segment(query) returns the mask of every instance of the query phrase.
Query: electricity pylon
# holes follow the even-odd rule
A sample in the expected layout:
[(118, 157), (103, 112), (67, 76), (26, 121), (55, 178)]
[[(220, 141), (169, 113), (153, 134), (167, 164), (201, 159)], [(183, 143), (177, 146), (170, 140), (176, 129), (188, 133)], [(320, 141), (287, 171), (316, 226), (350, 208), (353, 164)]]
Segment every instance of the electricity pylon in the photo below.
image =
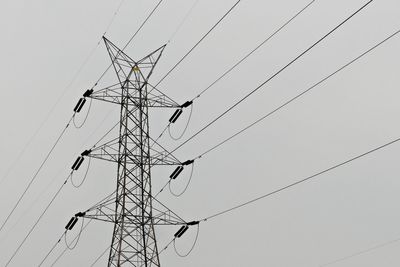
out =
[(149, 108), (177, 108), (181, 106), (149, 84), (149, 79), (165, 47), (161, 47), (139, 61), (135, 61), (107, 39), (103, 38), (118, 80), (116, 84), (107, 87), (94, 92), (90, 90), (86, 93), (86, 97), (118, 104), (120, 109), (119, 136), (89, 151), (85, 154), (90, 157), (110, 161), (117, 163), (117, 185), (114, 193), (80, 215), (86, 218), (95, 219), (114, 223), (114, 227), (108, 262), (108, 266), (160, 266), (159, 254), (156, 240), (155, 225), (186, 225), (185, 221), (161, 203), (152, 195), (151, 174), (151, 168), (155, 165), (182, 165), (182, 163), (150, 137), (149, 128)]

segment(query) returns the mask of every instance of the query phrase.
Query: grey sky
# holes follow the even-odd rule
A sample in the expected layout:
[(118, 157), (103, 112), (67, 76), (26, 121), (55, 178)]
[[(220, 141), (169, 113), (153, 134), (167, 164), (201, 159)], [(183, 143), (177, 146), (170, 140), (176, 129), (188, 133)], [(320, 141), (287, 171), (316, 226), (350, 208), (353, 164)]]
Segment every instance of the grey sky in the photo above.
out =
[[(399, 36), (392, 40), (282, 111), (196, 162), (193, 180), (186, 194), (177, 200), (166, 191), (161, 198), (165, 204), (187, 220), (199, 219), (291, 183), (400, 136), (399, 115)], [(309, 182), (244, 208), (201, 224), (199, 240), (192, 254), (186, 258), (178, 257), (171, 246), (161, 257), (162, 266), (222, 267), (231, 266), (315, 267), (367, 248), (400, 237), (400, 216), (398, 210), (400, 184), (398, 159), (400, 148), (397, 144)], [(56, 1), (2, 0), (0, 12), (2, 96), (0, 100), (2, 130), (0, 134), (1, 161), (0, 174), (5, 174), (100, 38), (119, 4), (118, 0)], [(393, 0), (375, 0), (370, 6), (223, 119), (178, 151), (175, 155), (183, 160), (193, 158), (303, 90), (400, 28), (400, 2)], [(160, 89), (178, 102), (183, 102), (194, 96), (310, 1), (306, 0), (244, 0), (234, 12), (160, 85)], [(309, 9), (247, 61), (197, 101), (186, 137), (192, 134), (283, 66), (367, 1), (355, 0), (317, 0)], [(0, 236), (0, 266), (4, 265), (47, 203), (68, 174), (71, 165), (78, 154), (95, 143), (118, 119), (118, 110), (115, 106), (94, 101), (87, 124), (77, 131), (72, 125), (16, 212)], [(110, 62), (102, 42), (78, 78), (66, 92), (43, 127), (1, 185), (0, 222), (4, 219), (67, 121), (77, 100), (86, 89), (91, 86)], [(115, 188), (116, 165), (93, 161), (87, 180), (79, 190), (68, 184), (16, 257), (11, 266), (36, 266), (63, 232), (65, 224), (73, 214), (89, 207)], [(153, 83), (159, 80), (235, 1), (200, 0), (189, 18), (168, 45), (152, 78)], [(126, 50), (132, 57), (138, 59), (167, 42), (194, 1), (167, 0)], [(112, 226), (96, 221), (83, 233), (78, 246), (60, 260), (58, 266), (89, 266), (110, 243)], [(122, 47), (158, 1), (126, 0), (107, 34), (110, 40)], [(400, 242), (360, 256), (331, 266), (395, 267), (400, 265)], [(165, 125), (172, 111), (151, 113), (151, 131), (155, 137)], [(172, 168), (153, 169), (153, 186), (156, 191), (166, 182)], [(160, 249), (169, 241), (177, 229), (168, 227), (156, 230)], [(195, 233), (194, 229), (176, 244), (181, 253), (190, 248)], [(171, 150), (179, 144), (165, 135), (160, 142)], [(63, 240), (44, 266), (49, 265), (65, 247)], [(184, 187), (188, 172), (172, 186), (178, 191)], [(115, 78), (111, 72), (103, 82), (113, 83)], [(173, 132), (180, 133), (184, 123), (183, 118)], [(107, 260), (104, 256), (97, 266), (104, 266)]]

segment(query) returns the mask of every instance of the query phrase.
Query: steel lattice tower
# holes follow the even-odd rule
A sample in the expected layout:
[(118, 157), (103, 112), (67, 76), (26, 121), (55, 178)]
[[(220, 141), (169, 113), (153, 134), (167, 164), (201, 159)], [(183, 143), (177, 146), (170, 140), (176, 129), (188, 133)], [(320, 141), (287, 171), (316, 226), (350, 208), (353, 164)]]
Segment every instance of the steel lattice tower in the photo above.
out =
[(104, 38), (105, 43), (119, 82), (95, 92), (91, 91), (85, 96), (95, 99), (114, 103), (120, 106), (119, 136), (104, 144), (94, 148), (87, 153), (89, 157), (111, 161), (117, 163), (117, 184), (115, 193), (86, 211), (83, 216), (87, 218), (102, 220), (114, 223), (114, 227), (108, 262), (108, 266), (160, 266), (155, 230), (156, 225), (185, 225), (186, 222), (161, 203), (152, 195), (151, 176), (151, 168), (155, 165), (179, 165), (183, 164), (151, 138), (149, 132), (149, 108), (175, 108), (180, 107), (177, 103), (149, 84), (149, 79), (165, 47), (163, 46), (137, 62), (133, 60), (106, 38)]

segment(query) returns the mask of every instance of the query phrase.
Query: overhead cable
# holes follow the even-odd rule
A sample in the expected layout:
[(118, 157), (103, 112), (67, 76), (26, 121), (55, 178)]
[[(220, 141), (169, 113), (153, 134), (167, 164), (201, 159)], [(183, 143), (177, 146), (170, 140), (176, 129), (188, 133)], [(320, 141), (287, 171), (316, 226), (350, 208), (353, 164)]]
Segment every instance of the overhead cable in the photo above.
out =
[(133, 40), (145, 25), (147, 22), (152, 16), (156, 11), (162, 3), (165, 0), (160, 0), (145, 19), (137, 30), (132, 36), (123, 48), (122, 51), (124, 51), (127, 47)]
[(12, 260), (21, 248), (26, 241), (30, 235), (34, 230), (43, 217), (47, 212), (50, 207), (61, 192), (64, 187), (67, 183), (69, 179), (71, 179), (73, 172), (78, 170), (84, 159), (83, 157), (89, 155), (91, 151), (89, 150), (85, 150), (85, 151), (81, 153), (81, 154), (74, 163), (71, 168), (70, 174), (68, 176), (55, 194), (42, 212), (41, 214), (30, 229), (29, 231), (19, 245), (9, 260), (6, 265), (7, 267), (11, 262)]
[(186, 21), (189, 17), (192, 12), (199, 2), (199, 0), (195, 0), (190, 8), (182, 20), (178, 25), (176, 29), (168, 40), (168, 43), (172, 42), (171, 41), (176, 35), (182, 27)]
[(60, 193), (63, 188), (68, 181), (72, 172), (70, 174), (59, 188), (58, 190), (51, 200), (43, 211), (25, 236), (23, 240), (22, 240), (17, 248), (13, 253), (11, 257), (8, 261), (5, 266), (8, 266), (12, 261), (18, 252), (26, 241), (30, 235), (34, 230), (40, 221), (46, 213), (52, 204)]
[(8, 227), (8, 228), (4, 236), (2, 236), (0, 243), (6, 240), (7, 237), (14, 232), (15, 227), (21, 223), (21, 221), (25, 221), (24, 218), (32, 209), (39, 201), (42, 197), (46, 193), (50, 190), (51, 186), (55, 183), (56, 179), (61, 175), (61, 171), (59, 171), (57, 175), (53, 176), (56, 177), (50, 181), (46, 186), (36, 197), (33, 201), (30, 201), (29, 205), (20, 215), (15, 221), (12, 226)]
[[(85, 226), (84, 223), (84, 218), (82, 218), (82, 224), (80, 230), (73, 240), (72, 240), (70, 244), (68, 243), (67, 238), (67, 232), (73, 229), (73, 228), (76, 224), (78, 220), (78, 217), (82, 217), (80, 213), (79, 213), (72, 217), (71, 219), (65, 227), (65, 230), (61, 236), (58, 240), (52, 247), (48, 253), (46, 255), (39, 265), (40, 266), (44, 263), (49, 256), (62, 239), (64, 237), (66, 248), (66, 249), (73, 250), (77, 245), (79, 241), (81, 235), (83, 231), (89, 223), (88, 222)], [(71, 244), (75, 242), (75, 243), (72, 247)], [(59, 259), (58, 257), (56, 261)]]
[(283, 187), (250, 200), (243, 203), (204, 218), (199, 221), (207, 221), (214, 218), (231, 212), (249, 205), (253, 203), (274, 195), (291, 188), (304, 183), (324, 174), (332, 171), (338, 168), (346, 165), (361, 158), (365, 157), (373, 153), (383, 149), (400, 141), (400, 137), (391, 141), (356, 156), (321, 171), (302, 179)]
[(108, 245), (104, 251), (103, 249), (103, 251), (95, 260), (90, 266), (91, 267), (92, 267), (104, 256), (111, 247), (111, 245)]
[[(400, 30), (397, 31), (390, 35), (361, 54), (322, 79), (310, 87), (281, 105), (268, 113), (247, 126), (234, 134), (215, 145), (204, 152), (195, 158), (193, 159), (195, 160), (203, 158), (205, 155), (209, 153), (228, 142), (249, 129), (258, 124), (267, 118), (271, 116), (291, 103), (303, 96), (307, 93), (343, 70), (359, 60), (374, 50), (393, 38), (400, 33)], [(170, 179), (165, 186), (161, 189), (160, 194), (166, 186), (170, 186), (172, 179)]]
[(282, 25), (252, 50), (248, 53), (236, 63), (226, 71), (209, 85), (204, 89), (195, 97), (190, 101), (192, 101), (197, 100), (195, 99), (199, 98), (207, 91), (220, 81), (237, 67), (257, 51), (267, 43), (276, 35), (288, 25), (296, 18), (312, 5), (316, 0), (314, 0), (310, 2), (298, 12)]
[(61, 241), (62, 239), (66, 234), (67, 230), (66, 231), (65, 230), (61, 236), (51, 248), (49, 251), (38, 265), (39, 267), (43, 265), (43, 264), (54, 250)]
[(126, 0), (121, 0), (117, 7), (117, 8), (113, 14), (107, 26), (105, 32), (104, 30), (103, 36), (106, 35), (109, 30), (114, 22), (114, 21), (116, 18), (122, 6), (125, 1)]
[(319, 266), (320, 267), (330, 266), (340, 262), (346, 261), (348, 260), (362, 255), (377, 250), (393, 245), (400, 242), (400, 236), (399, 238), (393, 239), (375, 246), (357, 252), (349, 255), (330, 262)]
[(325, 77), (310, 87), (294, 97), (290, 99), (281, 105), (265, 115), (261, 117), (252, 123), (241, 130), (232, 135), (204, 152), (197, 157), (197, 159), (201, 158), (205, 155), (209, 153), (239, 135), (277, 112), (296, 100), (297, 100), (306, 94), (332, 77), (348, 67), (362, 58), (394, 37), (400, 33), (400, 30), (398, 30), (378, 43), (367, 50), (341, 67)]
[(360, 8), (335, 27), (321, 38), (296, 57), (283, 67), (276, 72), (266, 80), (238, 101), (223, 112), (210, 122), (203, 127), (190, 137), (187, 139), (173, 150), (170, 152), (172, 153), (176, 151), (194, 138), (217, 121), (223, 117), (241, 103), (260, 89), (265, 85), (276, 77), (282, 72), (306, 54), (325, 39), (334, 32), (371, 3), (374, 1), (370, 0)]
[(36, 179), (39, 173), (42, 169), (54, 150), (57, 145), (60, 141), (61, 139), (64, 135), (71, 122), (72, 121), (74, 116), (72, 116), (64, 128), (51, 148), (47, 154), (39, 167), (31, 179), (23, 192), (20, 196), (17, 201), (14, 205), (12, 209), (7, 216), (5, 220), (2, 224), (0, 228), (0, 233), (4, 227), (18, 206), (33, 183)]
[(160, 84), (177, 68), (193, 51), (215, 28), (230, 14), (241, 1), (242, 0), (238, 0), (217, 22), (207, 31), (195, 45), (191, 47), (187, 53), (167, 72), (158, 82), (154, 87), (156, 87)]
[[(208, 86), (204, 89), (195, 97), (190, 101), (189, 102), (193, 103), (196, 99), (200, 98), (203, 94), (211, 88), (226, 76), (242, 63), (253, 54), (263, 46), (282, 30), (289, 24), (297, 17), (312, 5), (316, 0), (313, 0), (304, 7), (276, 30), (252, 50), (231, 67), (215, 80)], [(181, 139), (186, 131), (188, 124), (187, 124), (185, 129), (179, 138), (175, 138), (171, 135), (170, 130), (171, 121), (168, 124), (158, 137), (156, 141), (161, 138), (166, 130), (168, 129), (170, 136), (173, 140), (180, 139)], [(192, 104), (191, 107), (193, 106)]]
[[(90, 60), (100, 44), (101, 38), (97, 43), (95, 47), (94, 46), (88, 55), (79, 67), (77, 71), (69, 82), (64, 88), (61, 93), (61, 94), (47, 113), (46, 117), (44, 119), (40, 124), (23, 148), (19, 153), (14, 161), (11, 165), (7, 170), (5, 174), (0, 180), (0, 184), (8, 177), (11, 171), (33, 141), (44, 126), (47, 122), (52, 114), (53, 114), (55, 109), (59, 104), (65, 95), (67, 91), (73, 84), (77, 79), (83, 70)], [(114, 13), (103, 35), (107, 32), (113, 23), (114, 20), (117, 15), (124, 0), (122, 0), (116, 11)], [(1, 227), (0, 230), (1, 232)]]
[[(82, 231), (83, 232), (89, 225), (92, 221), (92, 219), (89, 219), (87, 223), (85, 224), (80, 232), (80, 233), (78, 233), (72, 241), (73, 242), (75, 242), (79, 237), (80, 239), (80, 235)], [(65, 248), (62, 252), (55, 260), (50, 266), (54, 266), (65, 254), (69, 249), (67, 248), (69, 247), (65, 247)], [(57, 244), (59, 244), (58, 242)]]
[[(48, 191), (49, 188), (51, 184), (53, 184), (55, 180), (54, 180), (50, 183), (49, 183), (45, 190), (43, 190), (40, 194), (36, 199), (36, 200), (32, 202), (30, 206), (18, 219), (12, 227), (8, 230), (6, 235), (10, 234), (11, 233), (13, 228), (23, 219), (24, 215), (25, 214), (30, 210), (31, 210), (33, 206), (46, 191)], [(78, 185), (76, 185), (72, 180), (72, 175), (70, 176), (71, 182), (75, 188), (76, 187), (80, 187), (83, 183), (86, 180), (90, 164), (91, 158), (89, 158), (89, 161), (87, 169), (84, 175), (83, 181)], [(91, 136), (96, 132), (100, 129), (99, 128), (98, 126), (90, 135)], [(104, 122), (107, 117), (101, 122), (100, 126), (103, 122)], [(105, 136), (104, 136), (98, 141), (100, 142)], [(85, 143), (83, 144), (87, 143), (88, 139)], [(83, 147), (82, 145), (81, 148)], [(3, 239), (5, 238), (4, 236)]]

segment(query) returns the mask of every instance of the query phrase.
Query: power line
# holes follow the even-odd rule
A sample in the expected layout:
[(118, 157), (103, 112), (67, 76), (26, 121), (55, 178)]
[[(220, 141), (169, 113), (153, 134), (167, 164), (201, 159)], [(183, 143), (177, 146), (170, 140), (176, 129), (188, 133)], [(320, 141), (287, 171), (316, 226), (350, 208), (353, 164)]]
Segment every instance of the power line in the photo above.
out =
[(195, 97), (190, 101), (193, 101), (198, 98), (200, 98), (202, 94), (203, 94), (211, 88), (231, 72), (248, 58), (263, 46), (282, 30), (296, 18), (312, 5), (316, 0), (314, 0), (310, 2), (298, 12), (287, 21), (270, 35), (252, 50), (242, 58), (235, 64), (215, 80), (208, 86), (204, 89)]
[[(287, 21), (271, 34), (253, 49), (221, 75), (208, 86), (204, 89), (195, 97), (191, 100), (192, 102), (201, 97), (203, 93), (204, 93), (210, 89), (221, 80), (225, 77), (242, 63), (253, 54), (263, 46), (282, 30), (289, 24), (297, 17), (301, 14), (315, 2), (317, 0), (313, 0), (304, 7)], [(167, 129), (170, 130), (169, 126), (170, 128), (171, 123), (168, 123), (168, 124), (158, 137), (157, 140), (162, 136)], [(182, 134), (179, 139), (183, 136), (186, 131), (188, 125), (186, 125), (186, 129), (182, 132)], [(194, 5), (198, 3), (196, 1)], [(174, 138), (171, 136), (172, 139), (176, 139)]]
[[(90, 165), (91, 158), (89, 158), (89, 161), (88, 166), (83, 179), (79, 185), (75, 185), (72, 179), (73, 171), (71, 171), (71, 172), (66, 179), (55, 195), (53, 197), (44, 210), (41, 215), (38, 219), (34, 224), (29, 232), (24, 239), (15, 252), (13, 256), (14, 257), (15, 255), (20, 249), (29, 236), (36, 227), (39, 222), (47, 211), (51, 205), (52, 205), (56, 198), (59, 194), (66, 183), (67, 183), (68, 179), (71, 179), (71, 183), (75, 188), (79, 187), (83, 184), (86, 179), (87, 175)], [(105, 136), (104, 136), (100, 139), (102, 140)], [(111, 131), (115, 126), (110, 130)], [(83, 230), (85, 227), (82, 228), (82, 229)], [(98, 129), (94, 130), (97, 131)], [(108, 131), (107, 134), (109, 133)], [(74, 242), (75, 238), (73, 241)]]
[[(195, 97), (191, 100), (192, 102), (201, 97), (203, 93), (204, 93), (210, 89), (221, 80), (225, 77), (242, 63), (259, 49), (263, 46), (277, 34), (289, 24), (297, 17), (313, 4), (316, 0), (313, 0), (304, 7), (287, 21), (271, 34), (252, 50), (248, 53), (236, 63), (221, 75), (208, 86), (204, 89)], [(168, 123), (168, 124), (158, 137), (157, 140), (163, 135), (166, 130), (170, 131), (170, 127), (171, 123)], [(184, 134), (186, 131), (188, 124), (187, 124), (185, 129), (182, 133), (180, 137), (178, 138), (176, 140), (180, 139)], [(197, 0), (192, 8), (192, 10), (197, 3)], [(171, 138), (175, 140), (176, 139), (175, 138), (172, 137), (170, 133)]]
[[(165, 0), (160, 0), (152, 10), (149, 14), (136, 31), (125, 45), (122, 50), (123, 51), (124, 51), (137, 35), (156, 11), (162, 3)], [(112, 62), (101, 75), (92, 87), (93, 88), (97, 86), (97, 85), (106, 74), (112, 66)], [(174, 36), (179, 29), (187, 18), (197, 3), (199, 1), (196, 1), (194, 5), (191, 8), (188, 13), (183, 20), (176, 31), (175, 30)], [(97, 145), (110, 131), (116, 127), (119, 123), (117, 123), (112, 129), (103, 136), (103, 138), (98, 141), (95, 145)], [(107, 117), (110, 115), (111, 111), (105, 116)], [(167, 128), (168, 127), (166, 127), (162, 134), (160, 135), (162, 135)], [(174, 37), (172, 36), (171, 36), (170, 40)], [(120, 5), (122, 5), (123, 0)], [(106, 33), (105, 31), (104, 36)]]
[(109, 30), (114, 22), (114, 21), (118, 14), (122, 6), (125, 1), (126, 0), (121, 0), (116, 10), (113, 14), (108, 25), (107, 25), (106, 29), (103, 34), (103, 36), (106, 35), (106, 34)]
[(137, 35), (145, 25), (147, 22), (152, 16), (158, 8), (162, 3), (165, 0), (160, 0), (157, 4), (149, 14), (137, 30), (132, 36), (126, 44), (122, 49), (123, 52), (127, 47)]
[(345, 257), (338, 259), (322, 265), (319, 266), (322, 267), (333, 265), (337, 263), (345, 261), (350, 259), (379, 249), (393, 245), (396, 243), (400, 242), (400, 238), (396, 238), (391, 240), (372, 247), (349, 255)]
[[(269, 113), (230, 137), (203, 153), (196, 158), (200, 158), (243, 132), (251, 127), (255, 125), (276, 112), (286, 106), (290, 103), (299, 98), (319, 85), (351, 65), (362, 58), (394, 37), (400, 33), (400, 30), (398, 30), (364, 52), (335, 71), (324, 78), (309, 88), (293, 98), (283, 104), (276, 109)], [(244, 206), (252, 203), (261, 199), (277, 193), (294, 186), (300, 183), (302, 183), (315, 177), (337, 168), (350, 162), (365, 156), (371, 153), (381, 149), (389, 145), (399, 141), (397, 138), (396, 140), (385, 145), (377, 148), (361, 155), (351, 159), (343, 163), (337, 165), (300, 181), (285, 187), (268, 194), (234, 207), (225, 211), (216, 214), (205, 218), (201, 221), (204, 221), (234, 210)], [(163, 188), (160, 192), (170, 183), (168, 182)]]
[(94, 149), (107, 135), (117, 127), (120, 123), (119, 121), (111, 127), (93, 146)]
[[(62, 252), (50, 266), (54, 266), (62, 257), (68, 249), (68, 247), (65, 247), (65, 248)], [(92, 219), (88, 219), (90, 220), (83, 226), (82, 231), (83, 232), (92, 221)], [(75, 238), (71, 241), (74, 242), (79, 238), (79, 234), (75, 236)]]
[[(82, 144), (83, 144), (82, 147), (91, 140), (92, 140), (92, 138), (97, 131), (99, 131), (99, 130), (104, 123), (112, 113), (113, 110), (110, 110), (106, 115), (100, 122), (95, 129), (85, 140)], [(113, 128), (108, 131), (98, 142), (99, 142), (105, 138), (107, 134), (113, 130), (118, 124), (116, 124)], [(97, 144), (94, 145), (94, 146), (95, 147)]]
[[(3, 235), (3, 240), (5, 239), (7, 235), (11, 232), (14, 227), (19, 224), (22, 219), (27, 212), (30, 211), (35, 204), (44, 193), (48, 191), (50, 187), (55, 181), (54, 179), (53, 181), (48, 184), (45, 190), (42, 191), (36, 199), (31, 204), (29, 208), (27, 208), (11, 228), (8, 230), (6, 235), (4, 237)], [(103, 119), (99, 125), (89, 136), (89, 137), (92, 136), (100, 129), (100, 127), (111, 113), (107, 113), (109, 114)], [(105, 138), (107, 134), (113, 130), (118, 124), (117, 124), (112, 128), (104, 135), (101, 138), (93, 147), (95, 147), (97, 144), (99, 142)], [(85, 144), (91, 139), (89, 138), (81, 145), (81, 149), (82, 148), (86, 146)], [(87, 173), (85, 173), (85, 178), (87, 175)], [(57, 178), (59, 175), (58, 173)], [(61, 172), (62, 171), (58, 172), (61, 173)], [(89, 160), (90, 162), (90, 157)]]
[[(5, 241), (8, 236), (12, 233), (13, 233), (16, 226), (20, 224), (23, 219), (32, 209), (38, 202), (45, 193), (49, 191), (50, 187), (55, 183), (56, 179), (52, 179), (47, 185), (37, 196), (34, 201), (30, 201), (29, 205), (21, 214), (18, 219), (17, 218), (13, 225), (8, 228), (6, 233), (2, 236), (1, 242)], [(61, 172), (60, 170), (57, 175), (54, 177), (58, 178), (60, 176)]]
[(61, 241), (62, 239), (66, 234), (67, 230), (65, 230), (61, 236), (57, 241), (52, 247), (50, 250), (45, 256), (38, 266), (41, 267), (39, 266), (43, 266), (42, 265), (50, 255), (56, 247)]
[[(47, 205), (41, 214), (36, 221), (17, 248), (14, 252), (12, 256), (5, 266), (8, 266), (26, 241), (30, 235), (34, 230), (43, 217), (46, 213), (55, 200), (61, 192), (64, 186), (65, 186), (69, 179), (73, 179), (72, 178), (73, 171), (71, 171), (67, 178), (65, 180), (56, 193)], [(55, 248), (60, 241), (63, 236), (66, 236), (66, 230), (64, 233), (54, 246), (51, 249), (47, 254), (40, 264), (41, 265), (47, 258)], [(82, 222), (82, 226), (78, 237), (79, 239), (80, 235), (89, 223), (87, 223), (84, 227), (83, 224), (83, 220)], [(77, 239), (75, 238), (74, 238), (72, 242), (73, 242)], [(76, 246), (77, 242), (75, 245)]]
[[(88, 168), (85, 173), (83, 181), (77, 186), (73, 184), (72, 177), (72, 175), (73, 171), (72, 171), (59, 189), (48, 204), (38, 219), (34, 224), (19, 246), (14, 253), (11, 259), (10, 258), (10, 262), (12, 259), (20, 249), (25, 242), (36, 227), (37, 225), (50, 207), (52, 205), (56, 198), (59, 194), (66, 183), (67, 183), (68, 179), (71, 179), (71, 182), (74, 187), (80, 187), (86, 178), (88, 169), (89, 169), (90, 163), (90, 158)], [(116, 127), (114, 126), (111, 130), (107, 132), (99, 141), (100, 142), (110, 131)], [(97, 128), (95, 131), (99, 130)], [(69, 124), (72, 121), (70, 120)], [(85, 228), (84, 226), (82, 230)], [(45, 256), (48, 257), (48, 256), (49, 255)], [(43, 191), (42, 194), (44, 193)], [(49, 254), (51, 253), (50, 251)], [(7, 263), (8, 264), (11, 262)]]
[(219, 20), (212, 26), (190, 50), (167, 72), (159, 81), (154, 87), (156, 87), (164, 81), (178, 66), (179, 65), (184, 61), (202, 41), (219, 25), (235, 8), (241, 1), (242, 0), (238, 0)]
[(5, 266), (8, 266), (21, 248), (40, 221), (46, 213), (51, 205), (59, 194), (65, 185), (68, 181), (69, 177), (72, 175), (72, 171), (71, 173), (59, 188), (58, 190), (46, 207), (36, 221), (19, 245), (15, 251), (13, 253), (11, 257), (8, 261)]
[(188, 11), (187, 13), (182, 20), (178, 25), (176, 29), (168, 40), (168, 43), (170, 43), (173, 38), (174, 38), (186, 21), (189, 17), (192, 12), (197, 5), (199, 1), (200, 0), (195, 0), (192, 5)]
[[(211, 216), (205, 220), (210, 219), (214, 217), (218, 216), (220, 215), (218, 215), (215, 215)], [(224, 211), (226, 212), (220, 213), (222, 214), (227, 212), (229, 211)], [(367, 3), (368, 5), (371, 1), (372, 3), (372, 0), (368, 3)], [(243, 206), (244, 206), (244, 204), (240, 205)], [(253, 202), (255, 201), (257, 200), (253, 200)], [(250, 202), (247, 203), (250, 204)], [(229, 209), (232, 210), (234, 209)], [(371, 151), (370, 153), (372, 153)], [(290, 62), (290, 64), (291, 64), (291, 63)], [(354, 160), (354, 159), (353, 158), (353, 160)], [(342, 163), (342, 165), (343, 165), (343, 164)], [(338, 166), (337, 165), (337, 167), (338, 167)], [(322, 174), (322, 173), (321, 172), (321, 174)], [(265, 195), (265, 197), (266, 197), (266, 196)], [(238, 207), (237, 206), (237, 208), (238, 208)], [(22, 244), (21, 245), (22, 247)], [(19, 248), (18, 247), (18, 249), (19, 249)], [(8, 265), (8, 264), (7, 263), (7, 265)]]
[[(203, 158), (207, 154), (244, 132), (277, 112), (296, 100), (303, 96), (310, 91), (321, 84), (340, 72), (359, 60), (394, 37), (400, 33), (400, 30), (398, 30), (370, 48), (358, 56), (342, 66), (313, 85), (299, 94), (284, 103), (275, 109), (263, 116), (244, 128), (207, 150), (194, 159), (198, 159)], [(164, 188), (170, 184), (171, 180), (169, 180), (166, 185), (164, 185), (159, 193), (161, 193), (164, 189)]]
[[(61, 253), (50, 266), (54, 266), (62, 257), (63, 255), (64, 257), (65, 251), (66, 253), (68, 249), (67, 245), (64, 250)], [(89, 220), (83, 227), (81, 232), (83, 232), (89, 225), (92, 221), (92, 219), (89, 219)], [(73, 240), (72, 238), (72, 242), (74, 242), (79, 238), (79, 234), (77, 234)]]
[(400, 33), (400, 30), (398, 30), (383, 40), (367, 50), (358, 56), (341, 67), (313, 85), (299, 94), (292, 98), (273, 110), (239, 131), (204, 152), (197, 157), (198, 159), (209, 153), (247, 130), (252, 127), (274, 114), (296, 100), (300, 98), (309, 92), (313, 89), (348, 67), (362, 58)]
[(199, 221), (206, 221), (211, 219), (233, 211), (251, 204), (265, 198), (270, 197), (283, 191), (291, 188), (295, 186), (306, 182), (321, 175), (329, 172), (357, 160), (375, 152), (387, 147), (400, 141), (400, 137), (389, 142), (368, 151), (359, 155), (342, 162), (333, 166), (323, 170), (305, 178), (273, 191), (243, 203), (210, 216), (204, 218)]
[(111, 247), (111, 245), (108, 245), (104, 251), (100, 254), (90, 266), (91, 267), (93, 267), (106, 253)]
[(283, 67), (254, 89), (218, 116), (182, 143), (173, 150), (172, 149), (171, 154), (183, 146), (213, 124), (228, 113), (245, 100), (265, 85), (272, 80), (291, 65), (303, 56), (334, 32), (348, 21), (357, 14), (370, 4), (374, 0), (370, 0), (360, 8), (335, 27), (316, 42), (313, 44)]
[[(6, 173), (6, 175), (2, 177), (0, 183), (8, 176), (11, 170), (16, 163), (22, 156), (25, 152), (28, 146), (32, 143), (34, 139), (43, 127), (48, 120), (50, 116), (58, 105), (58, 104), (64, 96), (68, 90), (79, 76), (82, 71), (92, 57), (95, 51), (101, 42), (99, 41), (95, 47), (91, 50), (89, 54), (81, 65), (76, 73), (71, 80), (64, 89), (61, 95), (56, 101), (46, 116), (44, 120), (27, 143), (23, 148), (12, 165), (10, 167)], [(50, 156), (62, 137), (69, 126), (71, 122), (75, 117), (75, 113), (69, 121), (48, 153), (45, 158), (20, 197), (2, 224), (0, 228), (0, 233), (4, 227), (27, 192), (36, 178), (39, 173), (44, 166)], [(117, 15), (124, 0), (122, 0), (106, 29), (105, 33), (108, 31)]]
[[(96, 46), (91, 49), (88, 55), (84, 60), (79, 67), (77, 71), (72, 78), (64, 88), (61, 94), (50, 109), (44, 119), (24, 146), (6, 172), (0, 180), (0, 184), (8, 177), (11, 171), (30, 145), (47, 122), (52, 114), (53, 114), (55, 109), (59, 104), (65, 95), (67, 91), (73, 84), (77, 79), (85, 67), (93, 56), (99, 45), (101, 40), (96, 43)], [(116, 11), (114, 13), (108, 25), (104, 34), (108, 31), (112, 24), (119, 11), (122, 4), (125, 0), (122, 0)]]
[(36, 179), (39, 173), (42, 169), (52, 153), (55, 148), (60, 141), (69, 126), (75, 115), (75, 113), (70, 119), (67, 124), (62, 131), (46, 156), (39, 167), (22, 193), (10, 212), (7, 216), (5, 220), (2, 224), (0, 228), (0, 232), (2, 230), (16, 209), (33, 183)]
[[(300, 94), (285, 103), (279, 107), (248, 126), (205, 152), (198, 157), (199, 158), (225, 143), (246, 130), (253, 126), (282, 108), (305, 94), (331, 77), (344, 69), (350, 65), (357, 61), (395, 36), (400, 33), (400, 30), (398, 30), (392, 34), (360, 55), (343, 66)], [(342, 166), (360, 158), (379, 150), (399, 141), (400, 138), (386, 144), (376, 148), (358, 156), (334, 166), (304, 179), (279, 189), (267, 194), (234, 207), (205, 218), (201, 221), (205, 221), (207, 220), (221, 215), (250, 204), (257, 201), (275, 194), (299, 184), (305, 182), (318, 176)]]
[[(1, 231), (17, 207), (36, 178), (38, 174), (48, 159), (68, 127), (71, 121), (75, 118), (75, 114), (74, 114), (64, 129), (51, 149), (40, 166), (23, 193), (20, 197), (10, 213), (7, 217), (0, 229)], [(60, 192), (63, 187), (66, 183), (68, 178), (59, 189), (38, 219), (15, 251), (8, 262), (7, 262), (6, 266), (10, 265), (9, 264), (18, 252), (29, 236), (33, 231), (46, 212)], [(159, 3), (149, 16), (141, 26), (137, 32), (131, 38), (128, 42), (124, 48), (129, 44), (144, 25), (149, 18), (162, 1), (162, 0)], [(122, 0), (119, 6), (107, 28), (105, 34), (111, 25), (121, 6), (123, 2)], [(93, 54), (95, 49), (94, 49), (81, 67), (81, 69), (77, 72), (80, 73), (83, 68), (87, 63)], [(63, 96), (66, 93), (64, 92)], [(41, 126), (38, 131), (39, 131)]]

